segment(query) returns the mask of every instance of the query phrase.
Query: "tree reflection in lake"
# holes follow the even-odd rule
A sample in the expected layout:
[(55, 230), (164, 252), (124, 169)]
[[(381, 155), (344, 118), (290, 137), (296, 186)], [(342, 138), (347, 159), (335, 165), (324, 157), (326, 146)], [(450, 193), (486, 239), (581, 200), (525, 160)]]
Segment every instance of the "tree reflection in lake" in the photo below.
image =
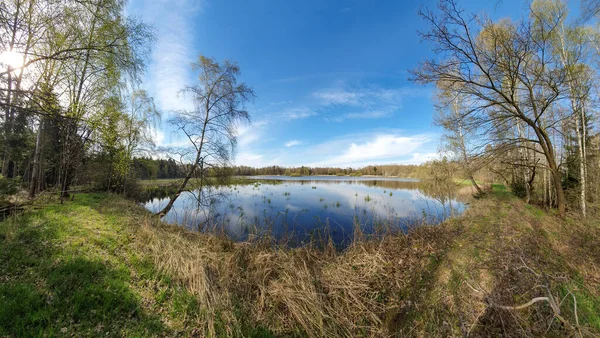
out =
[[(410, 227), (426, 224), (433, 225), (464, 210), (464, 204), (455, 200), (454, 189), (441, 188), (433, 181), (422, 181), (392, 178), (338, 177), (257, 177), (253, 184), (215, 187), (186, 193), (179, 199), (171, 212), (164, 217), (166, 221), (182, 225), (193, 230), (220, 232), (236, 240), (247, 240), (267, 237), (276, 242), (284, 242), (290, 246), (302, 245), (313, 240), (331, 241), (339, 247), (344, 247), (352, 241), (356, 233), (372, 236), (393, 232), (406, 232)], [(167, 201), (162, 196), (154, 196), (143, 204), (151, 211), (159, 210)], [(263, 178), (281, 180), (281, 184), (261, 183)], [(210, 200), (205, 206), (198, 205), (198, 200)]]

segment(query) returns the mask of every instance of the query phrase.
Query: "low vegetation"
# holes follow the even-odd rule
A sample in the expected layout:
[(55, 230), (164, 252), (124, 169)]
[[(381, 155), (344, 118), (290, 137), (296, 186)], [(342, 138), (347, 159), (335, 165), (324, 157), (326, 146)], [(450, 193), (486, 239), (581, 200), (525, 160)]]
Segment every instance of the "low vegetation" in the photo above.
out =
[(179, 336), (248, 336), (435, 336), (595, 336), (600, 334), (600, 228), (596, 219), (582, 220), (574, 216), (563, 219), (513, 197), (503, 186), (495, 186), (492, 194), (475, 201), (464, 215), (435, 227), (420, 227), (403, 236), (390, 236), (379, 240), (357, 241), (341, 253), (330, 247), (320, 250), (308, 246), (294, 249), (269, 246), (266, 242), (236, 243), (214, 235), (193, 233), (163, 223), (142, 208), (115, 195), (81, 194), (61, 205), (53, 201), (38, 202), (32, 209), (0, 223), (0, 267), (3, 277), (0, 283), (0, 335), (19, 336), (57, 335)]

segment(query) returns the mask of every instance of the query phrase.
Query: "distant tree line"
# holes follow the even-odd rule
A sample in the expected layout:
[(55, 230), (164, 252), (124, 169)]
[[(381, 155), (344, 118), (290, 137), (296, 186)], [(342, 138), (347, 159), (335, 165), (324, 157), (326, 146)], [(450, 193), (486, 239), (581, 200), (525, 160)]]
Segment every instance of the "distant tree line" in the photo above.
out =
[(280, 175), (293, 176), (300, 175), (304, 176), (315, 175), (373, 175), (391, 177), (406, 177), (423, 178), (428, 176), (428, 170), (426, 165), (403, 165), (389, 164), (387, 165), (374, 165), (356, 168), (356, 169), (349, 167), (344, 168), (338, 167), (310, 167), (306, 166), (292, 167), (270, 166), (257, 168), (246, 166), (237, 166), (232, 168), (232, 174), (240, 176), (265, 175)]
[[(306, 166), (294, 167), (271, 166), (256, 168), (248, 166), (237, 166), (221, 168), (220, 170), (210, 170), (205, 174), (210, 177), (218, 176), (223, 174), (239, 176), (276, 175), (295, 176), (326, 175), (350, 175), (354, 176), (365, 175), (392, 177), (423, 178), (429, 177), (429, 168), (427, 163), (420, 165), (385, 165), (367, 166), (355, 169), (350, 167), (343, 168), (339, 167), (310, 167)], [(173, 159), (154, 159), (150, 157), (134, 157), (132, 164), (133, 170), (137, 178), (145, 180), (183, 178), (190, 165), (176, 161)]]

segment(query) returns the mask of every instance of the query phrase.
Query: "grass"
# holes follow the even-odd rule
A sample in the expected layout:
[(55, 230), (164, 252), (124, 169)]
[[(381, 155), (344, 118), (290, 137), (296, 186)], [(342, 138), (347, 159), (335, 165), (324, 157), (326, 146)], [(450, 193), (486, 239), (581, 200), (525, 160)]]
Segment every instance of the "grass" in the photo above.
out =
[[(0, 224), (0, 336), (208, 336), (259, 337), (282, 336), (296, 337), (483, 336), (567, 336), (575, 334), (575, 300), (579, 327), (584, 336), (598, 336), (600, 331), (600, 232), (598, 220), (562, 219), (512, 197), (502, 186), (494, 186), (489, 196), (474, 201), (464, 215), (435, 227), (416, 227), (409, 234), (356, 242), (341, 253), (327, 245), (321, 251), (309, 246), (297, 248), (271, 247), (268, 242), (234, 243), (218, 236), (194, 233), (163, 224), (151, 217), (140, 207), (119, 197), (96, 194), (80, 194), (64, 205), (46, 204)], [(559, 322), (547, 303), (542, 302), (518, 311), (500, 309), (490, 304), (517, 305), (547, 294), (540, 285), (547, 287), (551, 294), (561, 299), (561, 315), (569, 325)]]
[(179, 184), (184, 180), (180, 179), (172, 178), (174, 179), (158, 179), (152, 180), (154, 179), (143, 180), (139, 180), (140, 185), (144, 187), (149, 186), (164, 186), (177, 185)]
[(193, 295), (158, 271), (150, 260), (135, 249), (135, 232), (127, 226), (137, 217), (146, 214), (119, 198), (96, 194), (77, 195), (76, 201), (61, 205), (54, 204), (15, 217), (0, 223), (0, 269), (2, 273), (0, 286), (0, 336), (28, 337), (33, 336), (136, 336), (183, 335), (192, 334), (198, 315), (197, 302)]
[[(457, 178), (453, 181), (459, 186), (473, 186), (473, 182), (469, 179), (459, 179)], [(479, 180), (475, 180), (478, 185), (485, 185), (486, 183)]]

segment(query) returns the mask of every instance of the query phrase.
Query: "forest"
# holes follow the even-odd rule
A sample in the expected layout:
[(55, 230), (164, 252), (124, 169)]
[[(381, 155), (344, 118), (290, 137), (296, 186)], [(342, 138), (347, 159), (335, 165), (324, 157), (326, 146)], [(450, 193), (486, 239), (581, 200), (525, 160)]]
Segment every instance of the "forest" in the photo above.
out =
[(4, 1), (0, 6), (0, 29), (3, 69), (0, 75), (2, 106), (2, 176), (4, 180), (16, 180), (20, 186), (26, 186), (30, 197), (34, 198), (41, 190), (57, 189), (64, 198), (75, 182), (93, 181), (112, 190), (123, 189), (123, 179), (130, 174), (133, 154), (143, 149), (151, 142), (148, 127), (159, 118), (151, 97), (138, 86), (153, 39), (153, 29), (146, 24), (123, 15), (125, 1)]
[[(427, 177), (427, 167), (420, 165), (374, 165), (356, 168), (324, 167), (311, 167), (307, 166), (295, 167), (285, 167), (276, 165), (267, 167), (258, 168), (243, 166), (237, 166), (227, 167), (230, 175), (239, 176), (272, 175), (300, 175), (304, 176), (317, 175), (376, 175), (389, 177), (393, 176), (410, 178), (415, 177)], [(165, 160), (159, 159), (153, 159), (149, 157), (133, 157), (133, 166), (134, 176), (142, 180), (172, 178), (182, 178), (187, 166), (172, 159)]]
[[(3, 0), (0, 7), (0, 276), (0, 336), (164, 336), (251, 337), (532, 336), (594, 337), (600, 335), (600, 115), (600, 1), (528, 0), (521, 18), (494, 18), (492, 13), (466, 11), (459, 0), (440, 0), (416, 13), (428, 28), (415, 32), (432, 54), (407, 72), (410, 85), (432, 89), (433, 125), (441, 131), (437, 156), (417, 164), (398, 164), (388, 160), (351, 166), (284, 166), (265, 162), (256, 167), (236, 163), (240, 126), (252, 125), (254, 102), (261, 93), (241, 75), (241, 66), (233, 60), (213, 58), (197, 51), (189, 68), (195, 82), (178, 90), (190, 103), (189, 108), (161, 112), (144, 83), (159, 31), (151, 24), (129, 14), (126, 0)], [(296, 192), (314, 192), (319, 208), (309, 221), (325, 227), (310, 231), (310, 240), (286, 246), (271, 234), (261, 236), (260, 227), (273, 228), (276, 220), (290, 216), (294, 223), (309, 209), (292, 205)], [(445, 216), (433, 225), (429, 209), (412, 210), (410, 224), (388, 232), (401, 216), (383, 203), (396, 198), (425, 205), (442, 205)], [(310, 176), (323, 176), (401, 181), (387, 185), (318, 185)], [(329, 219), (345, 209), (355, 212), (343, 232), (352, 239), (341, 247), (332, 239), (337, 221)], [(243, 177), (265, 175), (304, 178), (311, 182), (292, 190), (293, 180), (278, 185)], [(225, 199), (226, 192), (240, 197), (242, 190), (266, 206), (257, 211)], [(150, 190), (157, 179), (169, 182), (160, 198), (139, 204), (139, 196)], [(240, 229), (242, 241), (231, 237), (224, 225), (245, 217), (255, 223)], [(155, 143), (161, 124), (185, 141), (169, 145)], [(214, 215), (201, 221), (182, 215), (180, 206), (191, 199), (196, 215)], [(393, 221), (360, 218), (381, 208)], [(333, 201), (325, 194), (350, 187), (355, 190)], [(422, 186), (391, 191), (411, 184), (419, 178)], [(195, 224), (171, 221), (180, 217)]]

